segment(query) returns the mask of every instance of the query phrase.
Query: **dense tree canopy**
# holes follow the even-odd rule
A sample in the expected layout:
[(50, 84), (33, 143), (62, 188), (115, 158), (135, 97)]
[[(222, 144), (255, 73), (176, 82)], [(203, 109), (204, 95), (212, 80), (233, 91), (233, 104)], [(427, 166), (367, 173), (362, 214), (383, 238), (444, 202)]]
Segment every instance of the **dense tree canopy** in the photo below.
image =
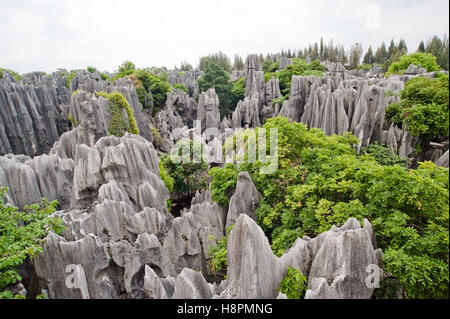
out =
[(215, 168), (212, 184), (213, 199), (221, 201), (226, 197), (226, 188), (220, 186), (224, 182), (215, 183), (216, 178), (227, 176), (234, 180), (232, 170), (249, 172), (257, 188), (264, 196), (257, 211), (257, 221), (270, 239), (274, 253), (279, 256), (292, 246), (296, 239), (305, 235), (314, 236), (330, 229), (332, 225), (340, 226), (352, 216), (362, 222), (365, 217), (373, 223), (379, 247), (383, 249), (385, 268), (392, 277), (384, 279), (383, 284), (394, 282), (401, 284), (410, 298), (436, 298), (448, 296), (448, 256), (449, 230), (448, 225), (449, 171), (445, 168), (438, 168), (431, 162), (421, 163), (418, 169), (410, 170), (399, 165), (381, 165), (372, 154), (358, 155), (352, 147), (358, 140), (349, 134), (342, 136), (327, 136), (318, 129), (308, 129), (303, 124), (291, 122), (284, 118), (272, 118), (267, 121), (263, 128), (278, 128), (279, 143), (278, 150), (278, 169), (273, 175), (261, 175), (259, 169), (267, 164), (261, 163), (244, 163), (238, 167), (227, 166), (228, 173), (221, 174)]

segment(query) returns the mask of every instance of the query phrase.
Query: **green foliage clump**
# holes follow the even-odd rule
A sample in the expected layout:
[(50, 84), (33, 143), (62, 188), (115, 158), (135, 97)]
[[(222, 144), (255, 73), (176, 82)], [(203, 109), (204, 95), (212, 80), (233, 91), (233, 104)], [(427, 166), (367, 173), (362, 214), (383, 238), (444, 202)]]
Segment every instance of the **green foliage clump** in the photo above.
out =
[(280, 62), (278, 61), (272, 63), (270, 60), (265, 60), (264, 64), (263, 62), (262, 70), (266, 73), (273, 73), (278, 71), (280, 67)]
[(449, 76), (443, 75), (434, 79), (430, 79), (426, 77), (417, 77), (412, 79), (405, 84), (405, 88), (401, 94), (401, 102), (392, 104), (386, 108), (386, 117), (389, 122), (394, 123), (400, 126), (406, 125), (408, 131), (414, 136), (422, 136), (426, 141), (441, 136), (448, 137), (449, 133)]
[(207, 62), (204, 68), (204, 75), (198, 79), (198, 83), (200, 92), (205, 92), (211, 88), (215, 88), (216, 93), (219, 99), (220, 105), (220, 109), (222, 116), (229, 114), (231, 114), (232, 110), (231, 108), (233, 99), (232, 90), (233, 86), (231, 82), (230, 77), (226, 70), (218, 64), (211, 62)]
[(61, 219), (48, 217), (56, 211), (57, 201), (49, 202), (43, 198), (40, 205), (37, 204), (26, 207), (24, 212), (19, 212), (18, 208), (13, 206), (4, 204), (4, 199), (8, 189), (0, 186), (0, 299), (21, 298), (25, 296), (14, 296), (11, 292), (5, 289), (11, 284), (15, 284), (22, 280), (16, 268), (28, 258), (35, 258), (42, 250), (42, 243), (49, 232), (53, 231), (59, 234), (64, 230), (63, 224)]
[(159, 162), (160, 176), (168, 190), (170, 191), (168, 192), (172, 192), (174, 188), (174, 180), (169, 174), (165, 168), (162, 162), (162, 161)]
[(87, 67), (87, 71), (91, 73), (95, 73), (97, 70), (95, 67), (89, 66)]
[(201, 158), (197, 164), (193, 159), (193, 141), (183, 141), (182, 139), (181, 143), (189, 143), (191, 152), (191, 159), (188, 161), (172, 161), (171, 156), (165, 155), (160, 159), (164, 167), (173, 180), (173, 191), (178, 197), (187, 196), (194, 196), (197, 191), (203, 190), (208, 188), (209, 182), (208, 176), (207, 174), (208, 164)]
[[(209, 248), (208, 252), (211, 259), (211, 269), (214, 274), (218, 274), (216, 273), (227, 269), (227, 245), (230, 233), (234, 227), (234, 224), (227, 229), (227, 235), (223, 237), (218, 241), (216, 246), (213, 246)], [(215, 240), (217, 238), (208, 238), (211, 240)]]
[(410, 165), (409, 160), (403, 158), (393, 153), (391, 149), (384, 145), (380, 145), (377, 143), (372, 143), (364, 152), (364, 154), (368, 154), (372, 155), (377, 162), (381, 165), (389, 165), (387, 166), (399, 165), (406, 168)]
[(154, 106), (159, 107), (164, 106), (167, 98), (167, 93), (172, 91), (172, 87), (168, 81), (166, 72), (159, 75), (154, 73), (159, 73), (159, 69), (151, 68), (136, 69), (135, 64), (130, 61), (126, 61), (118, 68), (118, 72), (114, 78), (110, 79), (110, 81), (114, 81), (120, 78), (129, 77), (133, 82), (136, 88), (136, 91), (140, 102), (144, 108), (150, 108)]
[(72, 81), (76, 76), (76, 75), (79, 70), (71, 70), (67, 76), (66, 85), (67, 89), (71, 90), (70, 89), (70, 86)]
[(151, 94), (153, 100), (153, 104), (160, 107), (164, 106), (166, 102), (167, 97), (167, 93), (172, 91), (172, 87), (167, 80), (167, 73), (161, 76), (153, 74), (150, 69), (139, 69), (136, 73), (137, 78), (141, 81), (142, 85), (146, 92)]
[(15, 80), (19, 82), (21, 81), (23, 77), (21, 75), (14, 71), (8, 69), (0, 68), (0, 81), (3, 77), (4, 72), (8, 72)]
[(224, 207), (228, 207), (232, 192), (235, 188), (237, 183), (238, 171), (233, 164), (227, 164), (223, 169), (216, 167), (212, 168), (209, 172), (209, 174), (212, 178), (211, 188), (211, 195), (213, 200), (219, 204)]
[(430, 162), (420, 163), (418, 168), (410, 170), (398, 164), (395, 159), (368, 155), (358, 155), (353, 147), (359, 142), (352, 134), (327, 136), (317, 128), (308, 129), (304, 124), (292, 122), (283, 117), (270, 118), (263, 126), (268, 133), (271, 128), (278, 128), (278, 169), (272, 174), (261, 174), (260, 169), (269, 164), (258, 162), (240, 164), (237, 170), (248, 172), (260, 193), (264, 195), (256, 212), (258, 222), (270, 240), (273, 252), (280, 257), (298, 238), (305, 235), (312, 237), (330, 229), (332, 225), (341, 226), (350, 218), (355, 218), (362, 223), (366, 218), (372, 223), (379, 247), (385, 254), (383, 258), (386, 272), (399, 281), (410, 298), (448, 298), (449, 273), (448, 268), (449, 216), (449, 168), (441, 168)]
[[(127, 132), (138, 135), (139, 131), (131, 106), (125, 98), (121, 93), (116, 91), (106, 95), (109, 102), (110, 108), (110, 112), (112, 117), (110, 125), (108, 129), (109, 134), (116, 136), (121, 137)], [(125, 109), (127, 116), (125, 117), (123, 110)], [(101, 96), (106, 94), (97, 93), (97, 95)]]
[(428, 72), (437, 71), (439, 70), (439, 66), (437, 63), (436, 57), (429, 53), (423, 53), (418, 52), (407, 55), (404, 55), (400, 57), (398, 62), (395, 62), (391, 64), (386, 75), (387, 76), (394, 74), (401, 74), (412, 64), (425, 68)]
[(288, 267), (287, 274), (284, 278), (281, 284), (279, 291), (287, 296), (288, 299), (302, 299), (307, 289), (307, 278), (302, 274), (300, 270), (294, 268)]
[(275, 70), (275, 66), (271, 67), (267, 67), (268, 72), (265, 73), (265, 82), (269, 81), (271, 78), (275, 77), (279, 79), (280, 85), (280, 89), (283, 96), (289, 95), (290, 91), (292, 76), (296, 75), (300, 76), (301, 75), (305, 76), (312, 75), (319, 77), (323, 75), (325, 68), (318, 59), (309, 64), (305, 61), (297, 58), (292, 58), (292, 64), (287, 66), (286, 69), (280, 70)]
[(246, 78), (240, 78), (240, 79), (234, 82), (233, 82), (231, 91), (232, 97), (232, 104), (234, 107), (238, 104), (240, 100), (244, 100), (245, 93), (246, 89)]
[(289, 99), (289, 95), (284, 96), (282, 95), (283, 96), (278, 97), (280, 98), (274, 99), (271, 101), (271, 105), (274, 106), (277, 104), (279, 104), (281, 107), (285, 101)]
[(226, 72), (230, 72), (231, 70), (231, 64), (230, 60), (226, 54), (220, 51), (218, 52), (220, 53), (211, 54), (207, 56), (201, 57), (199, 63), (199, 69), (202, 71), (206, 71), (209, 64), (214, 64), (220, 67), (226, 71)]
[(173, 87), (174, 89), (178, 89), (187, 93), (189, 93), (189, 91), (183, 84), (177, 83), (178, 84), (174, 84)]

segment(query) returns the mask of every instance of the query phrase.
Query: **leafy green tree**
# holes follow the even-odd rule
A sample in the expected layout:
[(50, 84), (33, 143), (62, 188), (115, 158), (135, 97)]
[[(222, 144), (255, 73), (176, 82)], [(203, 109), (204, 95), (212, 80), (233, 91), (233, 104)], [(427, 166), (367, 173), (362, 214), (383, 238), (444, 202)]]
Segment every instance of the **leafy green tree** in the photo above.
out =
[(386, 117), (390, 122), (401, 126), (406, 125), (408, 131), (415, 136), (420, 136), (429, 141), (442, 135), (444, 139), (449, 137), (449, 77), (443, 74), (440, 78), (434, 79), (430, 79), (426, 77), (417, 77), (412, 79), (405, 84), (405, 88), (401, 94), (401, 102), (392, 104), (386, 108)]
[(390, 166), (399, 165), (406, 168), (409, 166), (409, 161), (393, 153), (391, 149), (383, 145), (379, 145), (378, 143), (373, 143), (365, 150), (364, 150), (363, 154), (368, 155), (372, 155), (377, 162), (382, 165)]
[(375, 62), (380, 64), (384, 64), (386, 61), (388, 53), (386, 49), (386, 46), (384, 42), (382, 42), (381, 46), (377, 50), (375, 54)]
[(353, 69), (357, 69), (360, 63), (363, 51), (362, 46), (360, 43), (355, 43), (351, 48), (350, 50), (349, 57), (350, 68)]
[(154, 106), (160, 107), (164, 106), (167, 98), (167, 93), (172, 91), (172, 87), (168, 81), (166, 76), (159, 76), (154, 74), (148, 69), (140, 69), (135, 72), (137, 77), (141, 82), (146, 93), (150, 93), (153, 101)]
[(198, 83), (200, 92), (205, 92), (211, 88), (215, 88), (216, 93), (219, 99), (220, 105), (220, 109), (222, 116), (226, 115), (232, 112), (233, 93), (232, 95), (233, 84), (231, 83), (230, 76), (224, 68), (217, 64), (207, 62), (205, 68), (204, 75), (198, 79)]
[(235, 107), (236, 107), (239, 101), (244, 99), (244, 97), (246, 89), (246, 80), (245, 78), (241, 78), (237, 81), (233, 82), (232, 91), (231, 89), (232, 99), (232, 106)]
[(233, 69), (236, 70), (243, 70), (245, 65), (243, 59), (237, 53), (234, 58)]
[(372, 47), (370, 46), (368, 50), (363, 59), (363, 63), (369, 65), (371, 65), (375, 60), (373, 53)]
[(125, 75), (129, 75), (135, 72), (136, 71), (136, 67), (134, 63), (130, 61), (125, 61), (119, 66), (118, 71), (118, 73)]
[[(234, 224), (227, 229), (227, 235), (221, 238), (218, 242), (216, 246), (211, 247), (208, 251), (210, 259), (211, 269), (214, 274), (216, 274), (227, 269), (227, 245), (229, 236), (231, 232), (234, 227)], [(217, 238), (208, 238), (215, 240)]]
[(208, 65), (211, 64), (215, 64), (219, 66), (225, 70), (226, 72), (230, 72), (231, 70), (231, 65), (230, 60), (226, 54), (220, 51), (218, 52), (220, 53), (211, 54), (207, 56), (203, 57), (200, 58), (199, 67), (200, 71), (206, 71)]
[(417, 50), (417, 52), (421, 53), (425, 53), (426, 51), (425, 45), (424, 41), (421, 41)]
[(421, 53), (417, 52), (408, 55), (404, 55), (400, 57), (399, 61), (391, 64), (388, 71), (389, 74), (400, 74), (404, 72), (409, 66), (411, 64), (425, 68), (428, 72), (437, 71), (440, 69), (436, 61), (436, 57), (429, 53)]
[(449, 168), (440, 168), (430, 162), (420, 163), (418, 168), (409, 170), (399, 165), (381, 165), (374, 154), (358, 155), (353, 147), (358, 141), (352, 134), (327, 136), (319, 129), (308, 129), (304, 124), (292, 122), (285, 118), (270, 118), (263, 126), (269, 133), (271, 128), (278, 128), (278, 170), (272, 174), (260, 174), (260, 169), (269, 164), (261, 162), (240, 164), (237, 171), (248, 171), (256, 187), (264, 196), (257, 209), (257, 221), (270, 240), (274, 253), (279, 257), (292, 246), (297, 238), (306, 235), (313, 237), (330, 229), (332, 225), (341, 226), (352, 216), (361, 222), (366, 218), (372, 223), (379, 247), (383, 250), (386, 273), (401, 284), (409, 298), (447, 298), (449, 280), (448, 261), (449, 229), (448, 220)]
[(233, 164), (228, 164), (222, 169), (215, 167), (210, 170), (208, 174), (212, 177), (211, 190), (211, 195), (213, 200), (219, 204), (224, 207), (228, 207), (230, 199), (235, 188), (237, 180), (238, 175), (238, 171)]
[(16, 269), (28, 258), (35, 258), (42, 250), (42, 245), (45, 238), (51, 230), (59, 234), (64, 230), (62, 219), (50, 217), (56, 210), (57, 201), (49, 202), (43, 198), (40, 205), (37, 204), (26, 207), (24, 212), (20, 212), (18, 208), (4, 203), (4, 199), (8, 189), (0, 186), (0, 299), (8, 298), (24, 298), (26, 296), (14, 295), (6, 288), (11, 284), (15, 284), (23, 280)]
[[(181, 159), (179, 163), (176, 161), (172, 161), (171, 156), (165, 155), (161, 158), (162, 165), (173, 180), (173, 193), (179, 197), (187, 197), (192, 198), (197, 191), (207, 189), (209, 184), (209, 180), (207, 172), (208, 164), (200, 157), (198, 164), (194, 160), (194, 141), (182, 141), (179, 143), (188, 143), (190, 147), (191, 156), (189, 160), (185, 161)], [(179, 156), (182, 156), (180, 147)]]
[(185, 61), (181, 63), (181, 65), (180, 70), (185, 72), (188, 71), (192, 71), (193, 69), (192, 65)]
[(287, 296), (288, 299), (302, 299), (307, 289), (307, 278), (302, 274), (300, 270), (294, 268), (288, 267), (287, 274), (282, 281), (281, 286), (279, 291)]

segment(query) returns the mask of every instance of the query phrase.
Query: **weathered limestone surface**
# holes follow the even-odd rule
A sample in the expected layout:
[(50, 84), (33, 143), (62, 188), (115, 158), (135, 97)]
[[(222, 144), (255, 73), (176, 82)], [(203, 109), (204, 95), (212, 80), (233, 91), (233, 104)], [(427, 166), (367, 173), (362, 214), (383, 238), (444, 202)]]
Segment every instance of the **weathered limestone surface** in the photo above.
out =
[(21, 82), (16, 82), (6, 71), (0, 81), (0, 156), (10, 153), (34, 156), (46, 153), (61, 134), (70, 129), (70, 123), (67, 119), (67, 110), (69, 102), (68, 93), (63, 78), (57, 73), (45, 77), (38, 73), (27, 74)]

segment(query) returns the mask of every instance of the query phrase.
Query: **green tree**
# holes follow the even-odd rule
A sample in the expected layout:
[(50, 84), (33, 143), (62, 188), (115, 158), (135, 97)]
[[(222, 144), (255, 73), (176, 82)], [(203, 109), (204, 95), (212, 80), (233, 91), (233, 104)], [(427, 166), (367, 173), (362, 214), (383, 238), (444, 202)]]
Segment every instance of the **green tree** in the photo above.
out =
[(205, 68), (204, 75), (198, 79), (198, 83), (200, 92), (205, 92), (211, 88), (215, 88), (215, 90), (220, 102), (220, 109), (222, 116), (224, 116), (232, 112), (231, 106), (232, 108), (233, 97), (232, 90), (233, 86), (231, 82), (230, 77), (226, 70), (218, 64), (207, 62)]
[(369, 46), (369, 48), (363, 59), (363, 63), (369, 65), (371, 65), (375, 60), (373, 53), (373, 51), (371, 46)]
[[(270, 164), (260, 162), (252, 163), (245, 161), (237, 167), (237, 171), (247, 171), (263, 197), (256, 212), (258, 222), (270, 240), (274, 253), (279, 257), (292, 246), (297, 238), (306, 235), (313, 237), (330, 229), (332, 225), (341, 226), (352, 216), (361, 222), (366, 218), (373, 224), (378, 247), (382, 249), (386, 272), (401, 283), (409, 298), (448, 298), (449, 271), (448, 265), (449, 227), (448, 220), (449, 168), (440, 168), (430, 162), (420, 163), (418, 168), (409, 170), (399, 165), (381, 165), (374, 154), (358, 155), (353, 147), (359, 142), (352, 134), (327, 136), (319, 129), (308, 129), (304, 124), (292, 122), (285, 118), (270, 118), (263, 126), (269, 133), (271, 128), (278, 128), (278, 169), (272, 174), (260, 174), (260, 169)], [(270, 132), (267, 137), (270, 142)]]
[(421, 53), (425, 53), (426, 51), (425, 45), (424, 41), (421, 41), (417, 50), (417, 52)]
[(283, 280), (279, 291), (287, 296), (288, 299), (302, 299), (307, 289), (307, 278), (302, 274), (300, 270), (294, 268), (288, 267), (287, 273)]
[(390, 65), (388, 72), (388, 74), (400, 74), (404, 72), (409, 66), (411, 64), (425, 68), (428, 72), (437, 71), (440, 69), (436, 61), (436, 57), (429, 53), (421, 53), (417, 52), (408, 55), (404, 55), (400, 57), (398, 62), (395, 62)]
[(401, 126), (406, 125), (408, 131), (415, 136), (420, 136), (426, 140), (436, 139), (440, 136), (444, 139), (448, 138), (449, 134), (449, 77), (444, 75), (436, 79), (430, 79), (426, 77), (417, 77), (412, 79), (405, 84), (405, 88), (401, 94), (401, 102), (392, 104), (386, 108), (386, 117), (390, 123), (394, 123)]
[(231, 65), (230, 60), (226, 54), (220, 51), (218, 52), (220, 53), (211, 54), (207, 56), (203, 57), (200, 58), (199, 67), (200, 71), (206, 71), (208, 65), (211, 64), (215, 64), (219, 66), (225, 70), (226, 72), (230, 72), (231, 70)]
[(240, 79), (234, 82), (233, 83), (231, 92), (232, 96), (232, 104), (233, 108), (235, 108), (240, 100), (243, 100), (244, 98), (246, 87), (246, 79), (244, 78), (240, 78)]
[(8, 189), (0, 186), (0, 299), (7, 298), (23, 298), (26, 296), (14, 296), (11, 292), (7, 290), (8, 285), (19, 283), (22, 279), (16, 268), (28, 258), (35, 258), (42, 250), (42, 245), (45, 238), (51, 230), (59, 234), (64, 230), (62, 220), (58, 218), (48, 217), (56, 211), (57, 201), (49, 202), (43, 198), (41, 203), (25, 207), (24, 212), (20, 212), (18, 208), (4, 203), (4, 199)]

